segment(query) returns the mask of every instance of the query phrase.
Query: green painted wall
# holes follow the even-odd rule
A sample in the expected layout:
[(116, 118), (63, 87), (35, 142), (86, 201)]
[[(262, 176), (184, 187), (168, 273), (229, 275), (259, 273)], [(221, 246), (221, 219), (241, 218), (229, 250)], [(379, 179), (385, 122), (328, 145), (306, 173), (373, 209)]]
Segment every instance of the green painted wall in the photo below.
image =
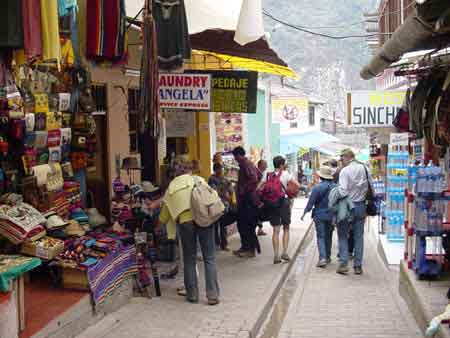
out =
[(255, 146), (261, 148), (265, 147), (265, 92), (261, 90), (258, 90), (257, 101), (257, 110), (256, 114), (250, 114), (246, 115), (247, 119), (246, 130), (247, 128), (247, 137), (246, 141), (248, 148)]

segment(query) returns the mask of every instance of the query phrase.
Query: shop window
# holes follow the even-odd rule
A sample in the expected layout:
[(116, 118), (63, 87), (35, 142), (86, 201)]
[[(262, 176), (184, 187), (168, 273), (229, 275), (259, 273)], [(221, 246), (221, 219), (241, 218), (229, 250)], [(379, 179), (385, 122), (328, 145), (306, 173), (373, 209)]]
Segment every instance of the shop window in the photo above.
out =
[(106, 112), (107, 110), (107, 102), (106, 89), (106, 85), (103, 84), (99, 85), (95, 84), (97, 85), (92, 85), (92, 95), (95, 102), (96, 108), (95, 110), (98, 112)]
[(130, 153), (138, 153), (138, 114), (139, 104), (140, 90), (132, 88), (128, 90), (128, 111), (129, 133), (130, 149)]
[(309, 126), (315, 126), (315, 108), (314, 106), (310, 106), (309, 109)]

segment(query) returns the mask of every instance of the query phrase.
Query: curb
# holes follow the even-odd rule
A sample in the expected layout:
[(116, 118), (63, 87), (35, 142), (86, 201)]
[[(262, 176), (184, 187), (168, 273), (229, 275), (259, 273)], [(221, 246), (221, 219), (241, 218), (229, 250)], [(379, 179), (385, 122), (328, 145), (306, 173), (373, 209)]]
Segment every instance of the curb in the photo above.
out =
[(290, 262), (284, 268), (278, 279), (273, 282), (270, 289), (273, 291), (267, 297), (267, 301), (257, 309), (254, 313), (254, 315), (249, 318), (241, 329), (241, 331), (247, 332), (249, 338), (256, 338), (259, 332), (271, 310), (280, 291), (284, 283), (289, 275), (296, 260), (309, 235), (312, 230), (313, 226), (313, 221), (311, 221), (298, 245)]
[[(400, 294), (407, 304), (411, 312), (416, 320), (418, 325), (424, 334), (429, 322), (434, 316), (431, 312), (426, 306), (421, 296), (414, 285), (412, 274), (404, 262), (403, 260), (400, 265), (399, 278), (399, 290)], [(450, 338), (450, 332), (448, 329), (448, 327), (443, 325), (436, 334), (435, 338)]]

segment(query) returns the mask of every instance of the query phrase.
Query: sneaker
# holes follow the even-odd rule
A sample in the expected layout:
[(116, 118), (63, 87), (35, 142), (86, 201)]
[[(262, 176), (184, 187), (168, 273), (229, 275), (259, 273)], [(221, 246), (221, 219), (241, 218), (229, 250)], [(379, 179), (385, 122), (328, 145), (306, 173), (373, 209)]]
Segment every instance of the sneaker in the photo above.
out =
[(212, 306), (220, 304), (220, 300), (217, 298), (215, 299), (208, 299), (208, 305)]
[(282, 262), (282, 261), (279, 257), (275, 257), (274, 260), (274, 264), (281, 264)]
[(289, 262), (291, 259), (288, 254), (282, 254), (281, 257), (281, 259), (287, 262)]
[(327, 264), (328, 264), (326, 259), (320, 259), (316, 266), (316, 267), (321, 268), (323, 268), (327, 266)]
[(330, 257), (326, 259), (327, 263), (328, 264), (329, 264), (333, 261), (332, 260)]
[(348, 273), (349, 271), (348, 265), (342, 264), (340, 264), (336, 272), (339, 274), (344, 274), (344, 275)]
[(363, 273), (363, 271), (361, 267), (354, 267), (354, 274), (358, 275), (362, 275)]

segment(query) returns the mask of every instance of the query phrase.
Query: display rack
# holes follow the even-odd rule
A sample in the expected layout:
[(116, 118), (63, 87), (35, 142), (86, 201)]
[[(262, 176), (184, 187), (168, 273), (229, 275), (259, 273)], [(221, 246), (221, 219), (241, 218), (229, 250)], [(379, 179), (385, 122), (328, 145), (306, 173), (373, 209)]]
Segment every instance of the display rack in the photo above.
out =
[(405, 147), (398, 146), (394, 146), (389, 149), (387, 168), (386, 210), (385, 214), (387, 223), (386, 229), (387, 239), (392, 242), (400, 242), (404, 241), (404, 231), (405, 215), (404, 211), (405, 199), (405, 191), (408, 186), (408, 171), (409, 153), (405, 149)]

